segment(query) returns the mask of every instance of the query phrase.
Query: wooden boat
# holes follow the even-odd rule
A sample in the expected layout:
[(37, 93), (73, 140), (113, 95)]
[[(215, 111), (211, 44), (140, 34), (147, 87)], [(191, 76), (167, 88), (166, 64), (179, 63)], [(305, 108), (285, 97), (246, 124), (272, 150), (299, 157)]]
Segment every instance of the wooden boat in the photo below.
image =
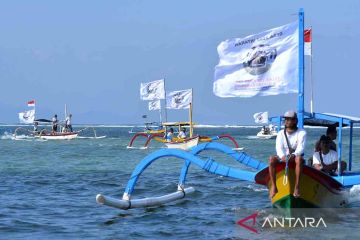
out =
[(78, 137), (79, 132), (63, 132), (45, 133), (41, 133), (41, 132), (37, 135), (33, 135), (36, 137), (41, 138), (39, 139), (54, 140), (69, 140), (74, 139)]
[[(302, 175), (300, 181), (300, 188), (301, 196), (297, 198), (293, 196), (295, 181), (295, 165), (292, 163), (289, 164), (289, 168), (287, 180), (285, 174), (285, 163), (277, 164), (276, 173), (276, 183), (278, 192), (271, 200), (273, 206), (277, 208), (308, 208), (319, 207), (328, 208), (341, 207), (348, 203), (348, 193), (343, 185), (329, 175), (310, 167), (306, 166), (303, 167)], [(268, 168), (265, 168), (256, 175), (255, 178), (256, 183), (267, 186), (270, 190), (271, 185), (270, 181)]]
[(198, 145), (199, 141), (199, 136), (197, 136), (193, 137), (184, 139), (177, 138), (173, 138), (173, 141), (164, 143), (167, 147), (168, 148), (174, 148), (178, 149), (187, 150), (197, 145)]

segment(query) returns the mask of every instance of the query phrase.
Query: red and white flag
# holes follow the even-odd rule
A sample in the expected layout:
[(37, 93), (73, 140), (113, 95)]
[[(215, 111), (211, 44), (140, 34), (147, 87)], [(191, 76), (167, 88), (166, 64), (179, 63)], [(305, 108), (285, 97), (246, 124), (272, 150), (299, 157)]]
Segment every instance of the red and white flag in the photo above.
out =
[(304, 32), (304, 55), (307, 55), (311, 56), (312, 54), (312, 50), (311, 46), (312, 40), (312, 30), (311, 28), (309, 29), (305, 29)]
[(35, 107), (35, 100), (32, 100), (30, 101), (27, 102), (28, 107)]

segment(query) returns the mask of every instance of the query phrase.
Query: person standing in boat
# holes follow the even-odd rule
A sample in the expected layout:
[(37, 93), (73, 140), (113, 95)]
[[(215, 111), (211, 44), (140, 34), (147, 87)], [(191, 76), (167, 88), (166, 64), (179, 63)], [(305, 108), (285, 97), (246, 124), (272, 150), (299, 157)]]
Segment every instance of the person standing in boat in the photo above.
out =
[(52, 119), (52, 133), (53, 133), (57, 132), (58, 122), (57, 115), (56, 113)]
[(290, 162), (295, 162), (295, 185), (293, 195), (296, 198), (300, 196), (300, 192), (299, 185), (302, 168), (304, 159), (303, 158), (306, 139), (306, 133), (304, 129), (299, 129), (297, 126), (298, 120), (296, 112), (292, 111), (288, 111), (284, 114), (285, 122), (285, 129), (281, 131), (277, 134), (276, 143), (276, 151), (277, 155), (269, 157), (269, 173), (270, 177), (271, 185), (269, 193), (270, 198), (273, 198), (276, 194), (278, 192), (276, 184), (276, 167), (277, 163), (289, 161)]
[(166, 140), (167, 142), (171, 142), (174, 134), (174, 132), (173, 128), (170, 128), (166, 135)]
[(35, 135), (39, 134), (38, 126), (38, 122), (36, 121), (34, 122), (34, 126), (33, 130), (34, 134), (37, 134)]
[[(313, 155), (313, 167), (318, 170), (327, 173), (331, 175), (335, 175), (335, 171), (337, 170), (338, 164), (338, 155), (336, 151), (332, 149), (331, 148), (333, 144), (333, 142), (330, 136), (328, 136), (322, 135), (319, 141), (319, 151), (316, 151)], [(345, 161), (341, 161), (341, 174), (346, 169), (347, 165)]]
[(70, 114), (66, 117), (65, 122), (65, 127), (66, 131), (74, 132), (73, 131), (71, 122), (72, 114)]
[(179, 133), (177, 137), (181, 139), (185, 139), (187, 137), (186, 134), (186, 128), (182, 128), (182, 129)]

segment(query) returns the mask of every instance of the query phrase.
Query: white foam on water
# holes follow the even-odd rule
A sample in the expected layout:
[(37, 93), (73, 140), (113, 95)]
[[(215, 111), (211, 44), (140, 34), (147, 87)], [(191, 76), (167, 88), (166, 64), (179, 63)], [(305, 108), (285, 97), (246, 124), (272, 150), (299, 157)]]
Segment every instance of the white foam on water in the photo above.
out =
[(25, 140), (34, 139), (34, 137), (33, 136), (25, 135), (26, 134), (20, 135), (16, 135), (16, 136), (13, 134), (5, 131), (3, 135), (0, 138), (2, 140)]

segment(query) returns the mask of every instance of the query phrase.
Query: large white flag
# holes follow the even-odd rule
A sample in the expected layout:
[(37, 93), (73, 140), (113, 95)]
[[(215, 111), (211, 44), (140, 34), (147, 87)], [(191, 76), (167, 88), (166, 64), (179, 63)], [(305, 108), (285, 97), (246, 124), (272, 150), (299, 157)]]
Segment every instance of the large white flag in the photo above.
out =
[(255, 122), (255, 123), (266, 124), (268, 124), (268, 112), (258, 112), (260, 113), (256, 113), (253, 115)]
[(299, 62), (298, 47), (299, 43), (298, 38), (298, 22), (294, 22), (283, 26), (243, 38), (239, 38), (227, 40), (220, 43), (217, 49), (220, 58), (219, 63), (215, 68), (215, 72), (213, 88), (214, 94), (220, 97), (246, 97), (274, 95), (289, 93), (298, 93), (298, 70)]
[(171, 109), (185, 109), (190, 107), (190, 103), (192, 103), (192, 89), (187, 89), (189, 90), (174, 91), (167, 94), (166, 101), (166, 108)]
[(155, 110), (159, 110), (161, 109), (161, 105), (160, 100), (155, 100), (153, 101), (149, 101), (148, 106), (150, 111)]
[(142, 100), (148, 100), (165, 99), (165, 94), (164, 79), (162, 79), (160, 80), (154, 81), (146, 83), (141, 83), (140, 90), (140, 96)]
[(32, 110), (24, 111), (26, 112), (21, 112), (19, 113), (19, 117), (20, 123), (28, 124), (32, 124), (34, 122), (35, 116), (35, 111), (33, 108)]

